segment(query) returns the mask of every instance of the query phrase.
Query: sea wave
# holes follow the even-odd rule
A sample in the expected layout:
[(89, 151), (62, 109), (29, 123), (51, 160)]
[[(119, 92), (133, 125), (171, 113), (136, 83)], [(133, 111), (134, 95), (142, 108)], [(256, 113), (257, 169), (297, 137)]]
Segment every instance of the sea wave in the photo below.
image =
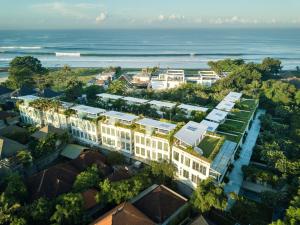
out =
[(53, 55), (61, 57), (63, 56), (72, 57), (82, 57), (86, 56), (103, 57), (186, 57), (205, 56), (216, 56), (241, 57), (249, 54), (239, 53), (187, 53), (92, 53), (70, 52), (51, 52), (43, 51), (37, 52), (29, 51), (31, 52), (19, 51), (0, 51), (0, 53), (18, 54), (21, 55), (29, 55), (27, 54), (39, 56), (40, 55)]
[(28, 49), (34, 49), (32, 50), (37, 49), (42, 49), (42, 47), (40, 46), (0, 46), (0, 49), (26, 49), (30, 50)]
[(63, 52), (56, 52), (55, 55), (59, 57), (63, 56), (74, 57), (80, 57), (81, 55), (82, 54), (75, 52), (77, 53)]

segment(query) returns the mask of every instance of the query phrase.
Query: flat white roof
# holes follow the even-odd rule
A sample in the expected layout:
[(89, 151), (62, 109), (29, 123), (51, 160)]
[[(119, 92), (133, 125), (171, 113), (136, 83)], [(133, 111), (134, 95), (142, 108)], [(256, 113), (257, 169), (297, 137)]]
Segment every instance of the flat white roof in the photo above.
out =
[(136, 119), (138, 118), (138, 116), (131, 114), (125, 113), (114, 111), (109, 111), (105, 113), (102, 115), (106, 115), (105, 116), (117, 119), (126, 121), (131, 122)]
[(106, 112), (106, 110), (99, 108), (92, 107), (84, 105), (77, 105), (70, 108), (78, 112), (81, 112), (91, 114), (96, 114), (94, 115), (100, 114)]
[(205, 125), (209, 128), (206, 129), (211, 132), (215, 132), (216, 128), (217, 129), (219, 125), (219, 123), (217, 123), (210, 121), (206, 120), (202, 120), (200, 123), (200, 124)]
[(200, 137), (204, 135), (207, 130), (207, 125), (206, 125), (192, 121), (190, 121), (180, 129), (174, 136), (181, 141), (190, 146), (194, 146), (197, 145), (200, 138)]
[(176, 103), (161, 101), (153, 100), (149, 102), (149, 104), (159, 106), (157, 107), (161, 107), (172, 108), (176, 106)]
[(40, 97), (33, 95), (27, 95), (23, 96), (20, 96), (16, 98), (22, 100), (27, 101), (33, 101), (39, 99), (40, 99)]
[(185, 104), (180, 104), (178, 107), (178, 108), (183, 109), (190, 111), (198, 111), (205, 112), (209, 109), (204, 107), (191, 105)]
[(242, 93), (234, 92), (230, 92), (223, 100), (232, 102), (236, 102), (236, 101), (240, 100), (241, 96), (242, 98)]
[(63, 108), (66, 108), (64, 109), (72, 107), (74, 104), (74, 103), (67, 102), (61, 101), (60, 102)]
[(162, 130), (171, 131), (176, 128), (176, 125), (171, 123), (163, 122), (160, 121), (147, 118), (143, 118), (143, 119), (137, 121), (136, 123), (143, 126), (151, 127), (156, 128)]
[(217, 109), (230, 112), (233, 108), (235, 104), (234, 102), (224, 100), (220, 102), (216, 107)]
[(123, 98), (123, 96), (110, 94), (106, 93), (100, 93), (102, 94), (97, 94), (96, 96), (107, 99), (111, 99), (116, 100), (122, 98)]
[(126, 101), (133, 102), (134, 103), (143, 104), (149, 102), (149, 100), (139, 98), (131, 97), (124, 97), (123, 99)]
[(213, 109), (206, 117), (207, 120), (209, 120), (220, 123), (221, 121), (225, 119), (228, 113), (229, 112), (222, 111), (217, 109)]

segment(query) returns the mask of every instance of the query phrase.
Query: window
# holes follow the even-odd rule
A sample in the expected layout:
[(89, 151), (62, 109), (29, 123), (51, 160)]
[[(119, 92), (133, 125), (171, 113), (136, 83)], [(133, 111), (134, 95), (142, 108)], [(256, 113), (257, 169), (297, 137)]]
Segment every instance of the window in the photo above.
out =
[(126, 139), (130, 140), (130, 136), (128, 132), (126, 132)]
[(188, 167), (190, 167), (190, 159), (187, 157), (185, 157), (185, 165)]
[(181, 154), (181, 164), (183, 164), (184, 158), (183, 154), (182, 156)]
[(125, 149), (125, 142), (121, 142), (121, 149)]
[(199, 167), (199, 163), (193, 161), (192, 167), (195, 171), (199, 171), (200, 165)]
[(150, 159), (150, 151), (148, 149), (147, 154), (147, 158)]
[(105, 135), (106, 131), (106, 127), (102, 127), (102, 133), (104, 133)]
[(147, 138), (146, 141), (146, 146), (150, 147), (151, 146), (151, 142), (149, 138)]
[(183, 177), (188, 178), (189, 178), (189, 172), (185, 170), (183, 170)]
[(162, 150), (162, 142), (160, 141), (158, 141), (158, 149), (161, 150)]
[(137, 144), (140, 143), (140, 137), (139, 136), (135, 136), (135, 139)]
[(110, 128), (107, 128), (107, 134), (110, 135)]
[(179, 153), (175, 151), (174, 150), (173, 158), (175, 161), (179, 161)]
[(153, 140), (152, 143), (152, 148), (155, 149), (156, 147), (156, 141)]
[(137, 147), (135, 149), (136, 154), (140, 154), (140, 149), (141, 148)]
[(163, 155), (163, 159), (167, 161), (168, 159), (168, 155), (164, 154)]
[(162, 155), (163, 154), (159, 153), (157, 155), (157, 160), (160, 161), (162, 160)]
[(164, 151), (168, 151), (168, 144), (166, 143), (164, 143)]
[(145, 149), (143, 148), (141, 148), (141, 155), (144, 156), (145, 156)]
[(202, 165), (200, 165), (200, 171), (198, 171), (204, 175), (206, 175), (206, 167)]
[(192, 175), (192, 180), (191, 178), (192, 182), (196, 184), (197, 182), (197, 176), (193, 174)]
[(152, 152), (152, 160), (155, 160), (156, 158), (156, 153), (154, 152)]
[(128, 143), (126, 143), (126, 150), (129, 151), (130, 151), (130, 144)]
[(125, 132), (123, 131), (121, 131), (121, 138), (124, 139), (125, 139)]
[(115, 135), (115, 129), (111, 129), (111, 133), (114, 137)]
[(143, 137), (141, 137), (141, 144), (144, 145), (145, 143), (145, 138)]

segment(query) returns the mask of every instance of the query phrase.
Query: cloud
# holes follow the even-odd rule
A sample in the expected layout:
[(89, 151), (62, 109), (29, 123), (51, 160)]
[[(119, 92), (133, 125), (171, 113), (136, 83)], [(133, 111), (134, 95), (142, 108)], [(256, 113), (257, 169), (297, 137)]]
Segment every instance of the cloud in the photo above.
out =
[[(50, 13), (57, 16), (61, 16), (66, 17), (79, 19), (94, 20), (95, 17), (91, 15), (96, 15), (95, 11), (99, 11), (102, 7), (103, 6), (99, 4), (85, 3), (79, 3), (73, 4), (56, 1), (57, 2), (52, 2), (36, 4), (35, 4), (30, 7), (40, 12)], [(99, 16), (101, 17), (101, 13)]]
[(97, 19), (95, 19), (97, 24), (101, 23), (107, 19), (107, 14), (103, 12), (102, 12), (95, 18)]
[(157, 20), (160, 21), (174, 21), (178, 20), (176, 21), (181, 21), (185, 19), (185, 16), (181, 15), (174, 14), (168, 15), (162, 15), (162, 14), (158, 16)]

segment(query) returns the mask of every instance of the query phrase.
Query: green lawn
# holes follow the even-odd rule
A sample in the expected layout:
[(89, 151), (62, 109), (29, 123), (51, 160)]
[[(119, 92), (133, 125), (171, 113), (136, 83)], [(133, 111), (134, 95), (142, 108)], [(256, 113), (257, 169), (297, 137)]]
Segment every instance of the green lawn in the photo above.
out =
[(236, 121), (227, 119), (224, 123), (220, 125), (218, 129), (220, 131), (227, 132), (231, 133), (229, 132), (238, 132), (243, 133), (247, 124), (248, 123)]
[(244, 111), (234, 111), (236, 112), (231, 112), (228, 116), (227, 118), (230, 119), (239, 120), (243, 121), (248, 122), (252, 114), (252, 112)]
[(239, 143), (240, 139), (241, 141), (242, 135), (241, 134), (237, 135), (229, 134), (218, 133), (224, 136), (226, 140), (232, 141), (238, 143)]
[(221, 138), (216, 138), (209, 136), (205, 136), (203, 140), (200, 143), (198, 147), (203, 151), (203, 155), (204, 157), (212, 160), (213, 157), (211, 156), (216, 155), (216, 154), (219, 150), (221, 146), (221, 142), (224, 140)]
[(242, 110), (247, 110), (251, 111), (254, 110), (257, 104), (257, 100), (253, 99), (246, 99), (248, 100), (243, 100), (235, 106), (237, 107), (235, 108), (244, 109)]

